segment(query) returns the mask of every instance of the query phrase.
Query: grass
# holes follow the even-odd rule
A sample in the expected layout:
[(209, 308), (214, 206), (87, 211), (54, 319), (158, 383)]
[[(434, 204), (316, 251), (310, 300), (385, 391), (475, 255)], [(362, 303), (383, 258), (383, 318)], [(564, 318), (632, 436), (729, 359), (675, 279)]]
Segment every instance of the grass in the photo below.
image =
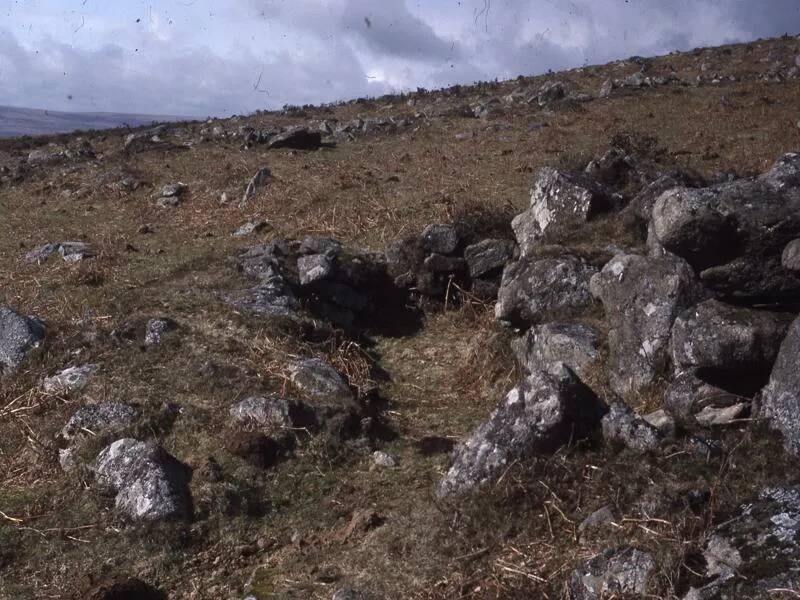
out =
[[(472, 302), (425, 313), (423, 329), (403, 337), (376, 337), (371, 346), (337, 338), (321, 344), (230, 309), (220, 294), (248, 286), (229, 258), (239, 249), (279, 237), (332, 234), (350, 246), (378, 249), (433, 222), (457, 222), (473, 236), (509, 236), (508, 221), (527, 206), (532, 175), (544, 165), (578, 168), (616, 143), (666, 167), (675, 165), (709, 175), (716, 171), (759, 172), (800, 143), (797, 116), (798, 79), (770, 85), (752, 79), (767, 67), (761, 61), (774, 46), (796, 53), (797, 40), (784, 39), (654, 59), (651, 72), (695, 76), (703, 62), (742, 79), (737, 83), (617, 91), (611, 98), (550, 110), (533, 105), (498, 105), (489, 120), (467, 119), (452, 109), (541, 84), (543, 77), (419, 95), (411, 108), (402, 97), (305, 110), (309, 119), (384, 115), (443, 114), (396, 134), (366, 136), (315, 152), (243, 150), (235, 138), (199, 143), (188, 149), (124, 153), (121, 131), (85, 135), (101, 159), (28, 172), (20, 182), (0, 186), (0, 301), (47, 321), (48, 343), (15, 378), (0, 380), (0, 510), (13, 520), (0, 518), (0, 598), (83, 597), (99, 578), (137, 576), (176, 597), (188, 597), (329, 598), (337, 587), (351, 584), (368, 598), (564, 598), (564, 581), (575, 562), (615, 543), (633, 543), (653, 552), (659, 564), (652, 595), (673, 598), (693, 583), (692, 559), (715, 519), (722, 518), (766, 483), (782, 482), (797, 469), (768, 434), (739, 427), (724, 435), (729, 455), (709, 464), (682, 454), (667, 458), (615, 454), (593, 443), (511, 467), (500, 482), (455, 505), (436, 501), (432, 489), (447, 465), (447, 453), (419, 451), (423, 440), (457, 441), (483, 419), (518, 377), (507, 343), (513, 333), (496, 327), (490, 306)], [(301, 443), (294, 458), (264, 472), (226, 451), (229, 405), (248, 394), (286, 390), (285, 367), (298, 356), (323, 356), (333, 361), (365, 396), (385, 403), (384, 417), (396, 436), (378, 446), (398, 458), (397, 469), (372, 469), (371, 446), (330, 447), (321, 438)], [(194, 523), (152, 528), (123, 523), (85, 477), (63, 475), (56, 460), (58, 431), (79, 405), (107, 400), (133, 403), (151, 417), (144, 431), (193, 468)], [(641, 249), (642, 240), (619, 219), (604, 216), (541, 252), (573, 251), (600, 267), (609, 255), (609, 243)], [(67, 365), (98, 362), (103, 369), (80, 398), (50, 397), (38, 390), (41, 378)], [(45, 242), (85, 238), (98, 254), (86, 264), (67, 265), (55, 257), (42, 266), (22, 263), (23, 253)], [(574, 89), (596, 91), (607, 77), (623, 78), (640, 67), (619, 63), (558, 74)], [(161, 347), (142, 349), (144, 322), (166, 314), (180, 325)], [(619, 525), (581, 537), (576, 527), (593, 509), (611, 504)], [(158, 210), (151, 200), (160, 186), (179, 180), (190, 186), (180, 208)], [(0, 166), (12, 166), (45, 139), (0, 140)], [(248, 179), (265, 164), (275, 178), (246, 208), (236, 208)], [(221, 126), (294, 124), (298, 117), (264, 113)], [(712, 491), (710, 504), (700, 515), (686, 509), (684, 498), (691, 488)], [(272, 228), (246, 239), (231, 238), (231, 232), (253, 217), (267, 220)], [(381, 516), (342, 541), (341, 532), (363, 510)], [(125, 173), (137, 176), (144, 185), (128, 194), (115, 184)], [(164, 401), (183, 407), (173, 424), (158, 420)], [(581, 319), (603, 331), (603, 313), (594, 306)], [(205, 125), (190, 124), (170, 135), (183, 142)], [(660, 402), (657, 389), (636, 408), (656, 408)], [(652, 499), (648, 519), (642, 518), (641, 500)], [(608, 391), (599, 372), (592, 388)], [(234, 201), (219, 204), (223, 191)], [(52, 139), (70, 145), (70, 135)], [(146, 223), (154, 233), (136, 233)]]

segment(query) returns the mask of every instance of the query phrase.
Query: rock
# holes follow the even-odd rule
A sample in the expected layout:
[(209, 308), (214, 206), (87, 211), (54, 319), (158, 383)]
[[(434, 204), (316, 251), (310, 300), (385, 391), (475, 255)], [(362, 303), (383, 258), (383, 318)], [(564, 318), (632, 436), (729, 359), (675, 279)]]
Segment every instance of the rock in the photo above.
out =
[(781, 263), (784, 268), (793, 271), (800, 271), (800, 239), (794, 239), (785, 246), (781, 256)]
[(295, 387), (313, 400), (345, 407), (356, 407), (355, 397), (349, 386), (336, 369), (328, 363), (320, 359), (313, 358), (299, 361), (290, 367), (290, 380)]
[(225, 438), (225, 448), (233, 455), (243, 459), (250, 464), (262, 469), (267, 469), (273, 467), (286, 457), (291, 448), (289, 442), (292, 438), (286, 437), (282, 440), (273, 439), (259, 432), (244, 432)]
[(497, 298), (499, 290), (499, 283), (491, 280), (474, 279), (470, 288), (470, 293), (478, 300), (482, 302), (494, 302)]
[(760, 373), (769, 373), (789, 325), (790, 318), (784, 314), (732, 306), (713, 299), (702, 302), (677, 316), (673, 328), (671, 346), (672, 356), (676, 369), (701, 368), (718, 370), (733, 373), (739, 378), (749, 374), (758, 377)]
[(523, 259), (508, 264), (504, 271), (495, 309), (495, 315), (498, 320), (517, 325), (528, 325), (539, 322), (553, 314), (573, 313), (585, 308), (592, 303), (589, 291), (589, 280), (596, 273), (596, 269), (574, 256), (564, 256), (559, 258), (532, 259)]
[(614, 83), (612, 79), (606, 79), (603, 83), (600, 89), (599, 94), (599, 98), (607, 98), (611, 96), (613, 92), (614, 88)]
[(298, 251), (302, 255), (311, 254), (324, 255), (331, 259), (335, 258), (341, 253), (342, 249), (341, 243), (334, 239), (329, 237), (315, 236), (305, 236), (301, 242)]
[(396, 460), (390, 455), (384, 452), (380, 451), (375, 451), (372, 456), (373, 462), (377, 467), (384, 468), (393, 468), (397, 466)]
[(742, 396), (728, 392), (700, 378), (695, 370), (690, 370), (679, 374), (671, 382), (664, 395), (664, 409), (683, 427), (690, 429), (698, 425), (695, 415), (707, 408), (724, 408), (740, 404), (743, 400)]
[(465, 250), (464, 255), (471, 278), (475, 279), (491, 275), (502, 270), (505, 265), (513, 258), (515, 246), (512, 241), (500, 239), (487, 239), (469, 246)]
[(719, 408), (710, 406), (706, 406), (699, 412), (694, 415), (696, 421), (703, 427), (709, 427), (730, 425), (743, 416), (749, 408), (749, 403), (738, 403), (730, 406)]
[(519, 364), (525, 373), (548, 369), (548, 365), (555, 363), (563, 363), (585, 381), (588, 370), (599, 358), (600, 341), (598, 331), (585, 325), (555, 322), (532, 327), (523, 336), (513, 341), (512, 346)]
[(579, 532), (597, 528), (612, 522), (615, 520), (615, 516), (611, 507), (607, 505), (595, 511), (587, 517), (579, 524), (578, 529)]
[(609, 406), (609, 411), (602, 417), (602, 432), (605, 440), (620, 443), (628, 448), (642, 452), (658, 450), (663, 438), (658, 430), (626, 405), (621, 403), (614, 403)]
[(545, 106), (551, 103), (562, 99), (566, 97), (566, 87), (564, 83), (559, 81), (548, 81), (543, 84), (538, 93), (536, 98), (539, 106)]
[(0, 307), (0, 376), (12, 374), (19, 368), (27, 355), (32, 351), (40, 346), (45, 337), (45, 329), (43, 323), (34, 317), (21, 315), (6, 307)]
[(236, 308), (260, 315), (288, 319), (292, 321), (299, 321), (300, 304), (285, 279), (278, 270), (271, 252), (262, 247), (257, 249), (251, 249), (245, 257), (243, 266), (246, 272), (256, 276), (261, 281), (258, 285), (246, 291), (242, 298), (229, 297), (229, 302)]
[(172, 320), (164, 318), (158, 318), (156, 319), (152, 319), (147, 322), (144, 341), (144, 346), (152, 346), (160, 344), (164, 335), (165, 334), (176, 329), (177, 325)]
[(86, 258), (92, 257), (93, 253), (89, 245), (83, 242), (61, 242), (57, 243), (48, 243), (29, 252), (24, 256), (27, 262), (40, 264), (45, 261), (57, 251), (66, 262), (78, 262)]
[(60, 435), (65, 441), (70, 441), (82, 434), (95, 435), (126, 428), (133, 424), (137, 414), (136, 409), (126, 404), (110, 402), (86, 405), (77, 410), (62, 429)]
[(130, 519), (152, 521), (188, 517), (191, 511), (188, 484), (188, 469), (154, 442), (141, 442), (127, 437), (113, 443), (100, 452), (93, 466), (98, 484), (116, 492), (115, 507)]
[(268, 225), (267, 221), (260, 219), (250, 221), (239, 227), (233, 234), (234, 237), (244, 237), (264, 230)]
[(233, 421), (241, 425), (254, 425), (271, 430), (277, 430), (295, 428), (315, 429), (318, 425), (317, 416), (313, 408), (302, 402), (295, 400), (273, 395), (271, 396), (255, 396), (249, 397), (232, 406), (229, 412)]
[(282, 148), (286, 148), (306, 150), (313, 150), (319, 148), (322, 143), (322, 132), (310, 130), (304, 127), (294, 127), (274, 136), (268, 141), (268, 147), (273, 149)]
[(800, 487), (777, 487), (764, 489), (756, 499), (741, 506), (737, 512), (713, 530), (704, 549), (705, 569), (704, 576), (714, 579), (702, 588), (691, 590), (685, 598), (703, 599), (718, 598), (759, 598), (772, 596), (769, 590), (797, 590), (800, 586)]
[(49, 243), (42, 246), (35, 248), (27, 253), (23, 259), (27, 262), (40, 264), (45, 261), (56, 252), (57, 252), (60, 244), (54, 243)]
[(571, 600), (599, 600), (612, 597), (645, 597), (648, 582), (655, 571), (656, 563), (650, 554), (631, 547), (624, 547), (616, 549), (610, 549), (583, 563), (572, 572), (569, 585)]
[(494, 478), (514, 461), (541, 452), (551, 452), (569, 441), (587, 436), (598, 426), (604, 410), (602, 402), (563, 364), (560, 369), (553, 369), (549, 372), (539, 371), (526, 376), (491, 415), (487, 421), (478, 426), (454, 452), (452, 464), (438, 486), (438, 493), (440, 497), (469, 490)]
[(159, 196), (163, 198), (179, 197), (187, 190), (187, 186), (184, 184), (179, 182), (177, 183), (164, 185)]
[(676, 423), (672, 416), (663, 409), (659, 409), (657, 410), (642, 416), (643, 419), (657, 430), (663, 438), (670, 439), (674, 438), (676, 433)]
[(70, 394), (81, 390), (87, 386), (90, 378), (100, 367), (94, 364), (85, 365), (67, 368), (52, 376), (45, 379), (43, 383), (43, 389), (46, 393), (57, 394)]
[(308, 285), (318, 281), (324, 280), (329, 278), (333, 271), (333, 263), (328, 256), (321, 254), (304, 255), (298, 259), (297, 265), (300, 282), (303, 285)]
[(778, 161), (769, 172), (755, 179), (744, 179), (700, 189), (677, 188), (666, 192), (659, 197), (653, 208), (651, 225), (655, 240), (668, 251), (686, 259), (699, 274), (702, 282), (720, 296), (762, 303), (796, 299), (800, 293), (800, 275), (782, 265), (782, 255), (787, 243), (800, 236), (800, 154), (788, 154)]
[(177, 208), (180, 204), (180, 196), (171, 196), (169, 197), (164, 197), (158, 198), (155, 202), (156, 206), (160, 208)]
[(607, 210), (613, 205), (609, 195), (591, 179), (583, 174), (567, 173), (548, 167), (540, 169), (531, 192), (530, 208), (513, 219), (512, 225), (522, 256), (530, 255), (539, 241), (547, 234), (566, 233), (585, 223), (599, 213)]
[(795, 455), (800, 455), (800, 372), (797, 368), (797, 358), (800, 353), (800, 317), (790, 325), (787, 335), (781, 345), (767, 385), (762, 392), (761, 399), (762, 416), (767, 419), (769, 426), (782, 434), (786, 450)]
[(424, 260), (423, 265), (424, 269), (433, 273), (446, 274), (455, 274), (467, 272), (467, 264), (463, 258), (455, 257), (450, 257), (434, 253), (429, 256)]
[(272, 177), (271, 172), (267, 167), (261, 167), (256, 173), (249, 182), (247, 186), (239, 206), (242, 208), (254, 197), (259, 190), (263, 188)]
[(609, 381), (613, 390), (622, 397), (641, 392), (667, 371), (670, 362), (669, 344), (673, 323), (678, 314), (702, 299), (704, 292), (691, 268), (685, 261), (673, 256), (652, 257), (630, 254), (618, 254), (591, 281), (592, 294), (603, 302), (610, 327), (608, 340), (610, 353), (609, 360)]
[(421, 238), (425, 250), (429, 253), (435, 253), (445, 255), (453, 254), (457, 249), (460, 243), (460, 237), (456, 229), (453, 225), (445, 224), (436, 224), (427, 226), (423, 231)]
[(343, 587), (345, 588), (341, 588), (335, 592), (332, 597), (332, 600), (357, 600), (358, 596), (352, 588), (348, 587)]
[(649, 85), (649, 81), (647, 77), (641, 72), (636, 72), (627, 77), (622, 80), (621, 85), (623, 87), (628, 87), (639, 88), (644, 87)]

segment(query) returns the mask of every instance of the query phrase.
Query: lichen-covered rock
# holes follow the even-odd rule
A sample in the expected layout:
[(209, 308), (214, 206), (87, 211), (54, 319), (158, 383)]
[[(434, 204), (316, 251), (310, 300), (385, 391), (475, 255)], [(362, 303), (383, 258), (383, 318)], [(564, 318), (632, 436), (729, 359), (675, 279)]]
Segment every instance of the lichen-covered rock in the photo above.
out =
[(329, 257), (323, 254), (312, 254), (299, 257), (297, 264), (299, 278), (302, 285), (307, 285), (329, 278), (333, 271), (333, 262)]
[(290, 366), (290, 379), (293, 385), (312, 400), (344, 407), (355, 407), (355, 396), (345, 380), (333, 366), (320, 359), (313, 358), (300, 361)]
[(791, 320), (784, 314), (732, 306), (712, 299), (703, 302), (680, 314), (674, 322), (671, 342), (673, 359), (676, 369), (699, 368), (719, 369), (728, 371), (751, 372), (769, 371), (777, 355), (779, 347)]
[(603, 302), (610, 328), (609, 335), (609, 382), (614, 391), (624, 397), (629, 394), (640, 392), (668, 370), (670, 360), (669, 345), (673, 323), (678, 314), (703, 298), (704, 292), (691, 268), (685, 261), (673, 256), (652, 257), (630, 254), (621, 254), (614, 257), (591, 281), (591, 292)]
[(81, 390), (87, 386), (91, 377), (100, 367), (94, 364), (88, 364), (79, 366), (67, 368), (52, 376), (44, 379), (42, 387), (45, 392), (53, 394), (70, 394)]
[(504, 271), (495, 309), (495, 315), (498, 320), (518, 326), (534, 324), (556, 314), (573, 313), (587, 307), (592, 301), (589, 289), (589, 280), (598, 270), (572, 255), (558, 258), (524, 259), (508, 264)]
[(0, 307), (0, 376), (14, 373), (19, 368), (26, 356), (43, 342), (45, 335), (45, 329), (43, 323), (34, 317), (21, 315), (6, 307)]
[(49, 243), (32, 250), (25, 255), (25, 262), (41, 264), (54, 254), (58, 252), (65, 262), (78, 262), (94, 255), (89, 244), (82, 242), (76, 242), (64, 241), (66, 242)]
[(477, 427), (463, 444), (455, 450), (451, 466), (439, 484), (437, 492), (441, 496), (464, 492), (492, 479), (515, 460), (541, 452), (551, 452), (572, 439), (579, 439), (588, 435), (598, 426), (605, 406), (567, 367), (561, 365), (560, 369), (552, 369), (548, 372), (538, 371), (526, 376), (517, 387), (510, 391), (503, 402), (490, 416), (488, 420)]
[(622, 444), (628, 448), (642, 452), (658, 450), (663, 438), (660, 431), (623, 403), (614, 403), (609, 406), (609, 411), (604, 415), (601, 423), (604, 439)]
[(457, 250), (460, 243), (460, 237), (456, 228), (450, 224), (434, 224), (428, 226), (423, 230), (421, 238), (425, 250), (429, 253), (434, 253), (446, 255), (452, 254)]
[(660, 195), (653, 209), (651, 226), (658, 243), (668, 251), (686, 259), (699, 274), (703, 284), (720, 295), (764, 302), (796, 299), (800, 291), (800, 274), (782, 265), (782, 253), (788, 242), (800, 236), (800, 154), (790, 154), (781, 158), (770, 171), (755, 179), (743, 179), (699, 189), (676, 188)]
[(656, 564), (654, 559), (650, 554), (631, 547), (624, 547), (616, 549), (610, 549), (586, 561), (573, 571), (569, 582), (570, 596), (572, 600), (601, 600), (605, 598), (620, 597), (642, 598), (646, 596), (648, 582), (655, 571)]
[(115, 506), (123, 515), (135, 520), (153, 521), (188, 517), (192, 509), (188, 487), (189, 476), (187, 468), (154, 442), (141, 442), (127, 437), (113, 443), (100, 452), (93, 466), (97, 484), (116, 493)]
[(61, 431), (61, 436), (65, 441), (70, 441), (80, 435), (95, 435), (125, 428), (133, 424), (137, 415), (136, 409), (130, 405), (113, 402), (105, 402), (98, 404), (85, 405), (76, 411)]
[(464, 254), (464, 258), (467, 264), (470, 276), (473, 279), (492, 275), (493, 273), (501, 271), (506, 264), (513, 258), (515, 246), (511, 240), (497, 239), (487, 239), (475, 244), (471, 245), (466, 248)]
[(253, 425), (271, 430), (276, 430), (292, 428), (304, 428), (317, 427), (317, 415), (313, 408), (302, 402), (292, 399), (273, 395), (271, 396), (253, 396), (246, 398), (232, 406), (229, 412), (233, 421), (241, 425)]
[(585, 381), (587, 371), (599, 359), (600, 336), (596, 330), (586, 325), (555, 322), (531, 327), (524, 336), (513, 341), (512, 346), (519, 364), (526, 373), (541, 370), (547, 370), (547, 366), (556, 363), (563, 363)]
[(248, 222), (236, 229), (232, 235), (235, 237), (245, 237), (261, 231), (268, 227), (268, 222), (262, 219), (257, 219)]
[(699, 424), (695, 416), (708, 408), (717, 409), (730, 407), (742, 403), (744, 397), (724, 390), (700, 378), (696, 370), (687, 370), (677, 375), (670, 383), (664, 395), (664, 409), (674, 418), (677, 423), (686, 428), (691, 429)]
[(795, 455), (800, 455), (800, 371), (797, 367), (798, 356), (800, 356), (800, 317), (792, 323), (784, 340), (781, 345), (767, 385), (762, 392), (761, 405), (764, 417), (772, 428), (778, 431), (783, 435), (784, 445), (789, 452)]
[(587, 221), (598, 213), (608, 208), (610, 203), (609, 195), (591, 178), (583, 174), (566, 173), (550, 167), (540, 169), (531, 193), (530, 208), (513, 219), (512, 224), (522, 256), (528, 256), (536, 245), (548, 232), (563, 233)]
[(705, 575), (714, 580), (700, 588), (692, 590), (685, 596), (685, 600), (751, 598), (771, 597), (769, 590), (795, 590), (800, 588), (800, 487), (780, 487), (764, 489), (756, 499), (741, 506), (738, 513), (727, 519), (713, 531), (704, 549)]
[(152, 346), (160, 344), (164, 335), (169, 332), (175, 330), (177, 326), (172, 320), (164, 318), (158, 318), (147, 321), (144, 342), (144, 346)]

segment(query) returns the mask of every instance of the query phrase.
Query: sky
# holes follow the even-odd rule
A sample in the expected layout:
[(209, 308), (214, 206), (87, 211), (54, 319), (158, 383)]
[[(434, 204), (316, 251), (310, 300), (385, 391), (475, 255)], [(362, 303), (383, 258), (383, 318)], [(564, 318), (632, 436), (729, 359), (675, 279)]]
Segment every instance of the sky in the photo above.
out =
[(24, 0), (0, 0), (0, 105), (68, 111), (113, 112), (201, 117), (240, 114), (292, 104), (311, 104), (485, 80), (504, 79), (620, 59), (634, 55), (649, 56), (699, 47), (800, 32), (800, 0)]

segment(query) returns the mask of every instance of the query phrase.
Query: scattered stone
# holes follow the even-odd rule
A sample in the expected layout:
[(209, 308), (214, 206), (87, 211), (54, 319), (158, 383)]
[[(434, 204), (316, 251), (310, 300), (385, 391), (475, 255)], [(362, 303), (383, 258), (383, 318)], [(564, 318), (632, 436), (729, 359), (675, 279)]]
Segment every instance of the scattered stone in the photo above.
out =
[(476, 244), (468, 246), (465, 250), (464, 255), (471, 278), (475, 279), (491, 275), (502, 270), (505, 265), (513, 258), (515, 247), (513, 241), (500, 239), (486, 239)]
[(160, 198), (165, 198), (178, 197), (182, 195), (187, 190), (187, 186), (184, 184), (179, 182), (177, 183), (164, 185), (162, 189), (160, 194)]
[(610, 195), (596, 184), (594, 180), (582, 174), (566, 173), (550, 167), (540, 169), (531, 192), (530, 208), (513, 219), (512, 224), (522, 256), (529, 255), (546, 233), (553, 234), (569, 232), (578, 226), (587, 222), (597, 214), (608, 209), (613, 205)]
[(250, 221), (239, 227), (233, 234), (234, 237), (243, 237), (257, 233), (265, 229), (268, 225), (267, 221), (260, 219), (255, 219), (257, 220)]
[(637, 414), (625, 404), (619, 403), (612, 403), (602, 421), (602, 429), (604, 438), (608, 441), (617, 442), (633, 450), (644, 452), (657, 450), (661, 444), (662, 437), (658, 429)]
[(528, 373), (540, 370), (548, 370), (548, 366), (557, 363), (563, 363), (577, 374), (584, 381), (588, 370), (599, 358), (600, 341), (599, 334), (595, 329), (585, 325), (565, 323), (549, 323), (529, 328), (525, 335), (512, 342), (512, 348), (523, 371)]
[(614, 88), (614, 83), (612, 79), (606, 79), (603, 83), (600, 89), (599, 94), (599, 98), (607, 98), (611, 96), (613, 92)]
[(792, 323), (784, 340), (781, 345), (767, 385), (763, 390), (761, 400), (763, 415), (768, 421), (769, 426), (783, 434), (784, 446), (787, 451), (795, 455), (800, 455), (800, 371), (797, 367), (797, 358), (800, 354), (800, 317)]
[(155, 203), (157, 207), (162, 208), (176, 208), (180, 205), (181, 201), (179, 196), (172, 196), (168, 197), (162, 197), (157, 199)]
[(81, 390), (87, 386), (90, 378), (100, 367), (94, 364), (85, 365), (67, 368), (56, 374), (51, 377), (45, 378), (43, 385), (43, 389), (46, 393), (55, 394), (69, 394), (77, 392)]
[(393, 468), (397, 466), (396, 460), (390, 455), (384, 452), (380, 451), (375, 451), (372, 456), (373, 462), (377, 467), (384, 468)]
[(248, 184), (245, 191), (239, 206), (241, 208), (245, 206), (256, 194), (261, 189), (265, 186), (272, 176), (271, 171), (266, 167), (261, 167), (251, 179)]
[(676, 369), (699, 368), (719, 369), (737, 373), (740, 377), (743, 372), (751, 373), (768, 372), (771, 368), (791, 320), (784, 314), (732, 306), (712, 299), (701, 303), (679, 315), (674, 322), (672, 337), (672, 354)]
[(162, 318), (158, 318), (156, 319), (152, 319), (147, 322), (144, 341), (144, 346), (152, 346), (160, 344), (164, 335), (165, 334), (176, 329), (178, 327), (173, 320)]
[(322, 135), (320, 131), (313, 131), (303, 127), (295, 127), (287, 130), (272, 137), (268, 143), (268, 147), (273, 149), (284, 148), (307, 150), (314, 150), (320, 147), (322, 143)]
[(641, 392), (667, 371), (669, 363), (669, 344), (673, 323), (678, 314), (701, 299), (704, 293), (691, 268), (685, 261), (673, 256), (649, 257), (631, 254), (618, 254), (591, 281), (592, 294), (603, 302), (610, 327), (608, 340), (610, 353), (609, 360), (609, 381), (613, 390), (622, 397)]
[(188, 469), (154, 442), (141, 442), (127, 437), (113, 443), (100, 452), (93, 467), (98, 485), (108, 488), (116, 493), (115, 506), (121, 513), (134, 520), (153, 521), (189, 517), (191, 508), (188, 486)]
[(581, 564), (571, 575), (569, 586), (572, 600), (599, 600), (612, 597), (645, 597), (648, 583), (656, 567), (655, 561), (650, 554), (631, 547), (624, 547), (616, 549), (610, 549)]
[(506, 397), (504, 401), (490, 416), (488, 420), (477, 427), (463, 444), (456, 449), (451, 466), (438, 486), (438, 496), (464, 492), (492, 479), (515, 460), (524, 458), (539, 452), (551, 452), (573, 439), (579, 439), (588, 435), (598, 426), (604, 410), (602, 402), (566, 367), (562, 366), (560, 370), (553, 369), (549, 372), (538, 371), (527, 376)]
[(86, 405), (77, 410), (61, 430), (61, 437), (68, 442), (83, 434), (94, 435), (123, 429), (133, 424), (137, 414), (136, 409), (126, 404), (110, 402)]
[(425, 250), (429, 253), (435, 253), (445, 255), (453, 254), (458, 248), (460, 241), (460, 237), (456, 229), (453, 225), (445, 224), (434, 224), (425, 228), (422, 234), (422, 240)]
[(590, 305), (592, 300), (589, 290), (589, 280), (598, 270), (572, 255), (558, 258), (532, 259), (523, 259), (508, 264), (504, 271), (495, 309), (495, 315), (498, 320), (516, 325), (529, 325), (540, 321), (555, 313), (562, 314), (581, 310)]
[(19, 368), (27, 355), (32, 351), (40, 346), (45, 337), (45, 331), (44, 324), (35, 317), (21, 315), (6, 307), (0, 307), (0, 376), (12, 374)]
[(579, 532), (583, 532), (587, 530), (598, 528), (613, 522), (615, 520), (615, 516), (611, 507), (607, 505), (595, 511), (587, 517), (579, 524), (578, 529)]
[(327, 255), (320, 254), (304, 255), (298, 259), (297, 264), (299, 278), (302, 285), (308, 285), (318, 281), (324, 280), (330, 277), (333, 271), (333, 263)]
[(355, 407), (355, 396), (346, 382), (335, 368), (328, 363), (320, 359), (313, 358), (299, 361), (290, 367), (290, 379), (294, 386), (313, 400), (349, 407)]
[(26, 262), (40, 264), (46, 261), (49, 257), (58, 252), (65, 262), (78, 262), (86, 258), (94, 256), (93, 252), (88, 244), (83, 242), (60, 242), (58, 243), (49, 243), (34, 249), (25, 255)]
[(704, 575), (714, 580), (700, 588), (694, 588), (685, 596), (685, 600), (704, 600), (714, 598), (758, 598), (771, 596), (770, 590), (795, 590), (800, 588), (800, 487), (777, 487), (764, 489), (755, 500), (742, 505), (736, 514), (716, 527), (707, 542), (703, 554), (705, 560)]

